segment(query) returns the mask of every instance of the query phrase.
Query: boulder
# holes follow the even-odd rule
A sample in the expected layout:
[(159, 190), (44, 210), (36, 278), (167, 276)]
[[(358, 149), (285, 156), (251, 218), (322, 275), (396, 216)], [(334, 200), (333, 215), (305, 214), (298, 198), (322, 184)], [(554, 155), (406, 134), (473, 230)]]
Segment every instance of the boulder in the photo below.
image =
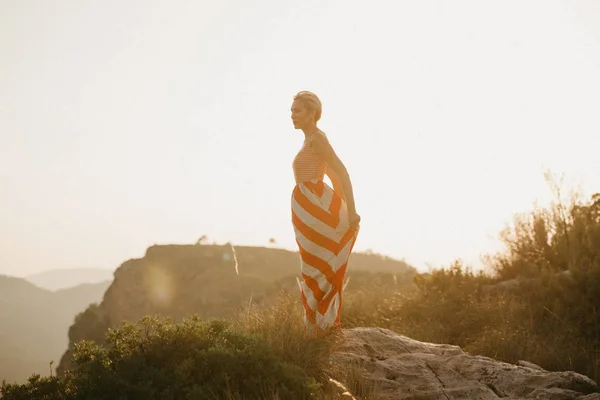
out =
[(571, 371), (555, 372), (547, 371), (534, 364), (523, 362), (513, 364), (497, 361), (487, 357), (470, 355), (457, 346), (445, 344), (424, 343), (382, 328), (355, 328), (343, 330), (344, 338), (333, 353), (331, 361), (334, 366), (339, 365), (346, 369), (351, 366), (363, 381), (363, 385), (373, 388), (378, 395), (378, 399), (387, 400), (416, 399), (421, 400), (454, 399), (489, 400), (501, 398), (513, 400), (521, 399), (578, 400), (600, 400), (597, 384), (588, 377)]

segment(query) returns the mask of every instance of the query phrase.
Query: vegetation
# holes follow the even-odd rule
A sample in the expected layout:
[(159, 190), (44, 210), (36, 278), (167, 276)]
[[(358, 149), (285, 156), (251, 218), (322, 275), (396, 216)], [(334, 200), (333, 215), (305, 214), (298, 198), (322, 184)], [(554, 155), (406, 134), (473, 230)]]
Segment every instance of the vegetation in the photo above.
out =
[[(443, 269), (417, 275), (410, 279), (387, 272), (351, 274), (345, 294), (342, 319), (345, 327), (372, 326), (387, 328), (418, 340), (459, 345), (466, 351), (509, 362), (527, 360), (549, 370), (574, 370), (598, 381), (600, 374), (600, 194), (584, 202), (574, 195), (565, 201), (557, 184), (556, 199), (547, 209), (537, 208), (530, 213), (515, 217), (514, 224), (500, 234), (506, 249), (488, 258), (489, 272), (474, 272), (458, 261)], [(279, 297), (277, 302), (258, 305), (247, 303), (244, 310), (226, 319), (205, 320), (192, 316), (179, 323), (156, 317), (144, 317), (136, 324), (124, 324), (96, 341), (104, 344), (79, 340), (72, 356), (76, 368), (60, 377), (32, 377), (26, 385), (4, 384), (0, 390), (2, 400), (25, 399), (82, 399), (127, 398), (270, 399), (303, 398), (328, 399), (328, 376), (345, 376), (343, 382), (360, 399), (370, 398), (371, 389), (349, 368), (343, 372), (327, 362), (340, 337), (334, 332), (319, 340), (307, 337), (303, 328), (297, 288)], [(73, 331), (74, 337), (89, 337), (93, 332), (77, 334)]]
[(376, 291), (368, 287), (348, 297), (342, 314), (347, 326), (375, 326), (388, 328), (418, 340), (459, 345), (466, 351), (509, 362), (525, 360), (535, 363), (548, 370), (572, 370), (586, 375), (598, 382), (600, 375), (600, 194), (596, 194), (587, 202), (582, 202), (576, 194), (567, 201), (562, 198), (560, 186), (552, 182), (556, 197), (548, 209), (537, 208), (530, 214), (516, 216), (513, 226), (502, 232), (501, 237), (506, 246), (506, 250), (487, 258), (492, 273), (474, 272), (457, 261), (447, 268), (416, 276), (414, 280), (417, 290), (399, 291), (390, 287)]
[(92, 341), (79, 341), (72, 356), (76, 368), (59, 378), (34, 376), (25, 385), (5, 384), (0, 391), (3, 400), (24, 399), (72, 400), (81, 399), (112, 399), (116, 398), (141, 399), (308, 399), (321, 392), (329, 347), (334, 343), (335, 334), (316, 341), (306, 337), (292, 309), (283, 300), (275, 309), (247, 312), (236, 319), (204, 321), (197, 317), (190, 317), (179, 323), (164, 317), (146, 316), (135, 324), (126, 323), (106, 334), (106, 346), (101, 346)]

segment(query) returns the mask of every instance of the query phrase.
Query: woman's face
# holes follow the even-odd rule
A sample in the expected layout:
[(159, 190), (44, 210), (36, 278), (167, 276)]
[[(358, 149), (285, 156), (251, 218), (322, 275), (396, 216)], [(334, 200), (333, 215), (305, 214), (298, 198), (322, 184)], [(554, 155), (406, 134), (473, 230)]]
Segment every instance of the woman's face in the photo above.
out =
[(314, 123), (314, 112), (307, 109), (302, 100), (296, 99), (293, 103), (291, 109), (291, 116), (295, 129), (302, 129), (309, 126)]

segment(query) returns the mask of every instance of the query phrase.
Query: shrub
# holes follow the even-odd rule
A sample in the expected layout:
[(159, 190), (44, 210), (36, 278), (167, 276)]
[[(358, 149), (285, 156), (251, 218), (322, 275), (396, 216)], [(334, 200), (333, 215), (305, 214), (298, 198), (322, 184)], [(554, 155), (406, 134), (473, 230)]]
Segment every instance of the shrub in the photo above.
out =
[(459, 262), (454, 263), (449, 267), (414, 277), (415, 292), (382, 289), (346, 295), (345, 321), (352, 326), (382, 326), (418, 340), (459, 345), (467, 351), (509, 362), (528, 360), (550, 370), (574, 370), (598, 381), (600, 377), (600, 310), (598, 299), (600, 292), (600, 194), (596, 194), (586, 203), (579, 201), (577, 195), (572, 195), (569, 202), (560, 199), (561, 190), (555, 185), (556, 200), (546, 209), (534, 209), (530, 215), (516, 215), (513, 227), (505, 230), (501, 236), (507, 249), (487, 258), (493, 274), (474, 273)]
[(91, 341), (82, 341), (76, 344), (73, 359), (76, 369), (67, 372), (63, 378), (50, 377), (44, 378), (32, 377), (26, 385), (3, 385), (0, 391), (3, 400), (27, 399), (32, 400), (122, 399), (267, 399), (276, 396), (280, 399), (308, 399), (319, 391), (319, 384), (300, 367), (277, 356), (263, 336), (253, 333), (243, 333), (232, 328), (229, 322), (218, 320), (205, 322), (196, 317), (188, 318), (178, 325), (165, 318), (147, 316), (135, 324), (126, 323), (117, 329), (110, 331), (106, 338), (107, 347), (102, 347)]

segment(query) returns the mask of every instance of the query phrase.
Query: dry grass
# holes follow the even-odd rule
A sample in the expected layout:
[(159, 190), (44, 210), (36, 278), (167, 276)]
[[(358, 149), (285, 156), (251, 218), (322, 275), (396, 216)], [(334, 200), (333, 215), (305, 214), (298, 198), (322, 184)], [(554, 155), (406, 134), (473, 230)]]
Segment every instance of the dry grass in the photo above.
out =
[(309, 336), (302, 319), (302, 306), (298, 297), (288, 293), (280, 292), (277, 302), (272, 306), (263, 308), (257, 307), (249, 307), (233, 319), (236, 328), (249, 333), (256, 333), (265, 337), (276, 355), (283, 359), (301, 367), (312, 377), (322, 382), (328, 377), (326, 371), (329, 365), (329, 356), (335, 344), (340, 338), (334, 331), (327, 335), (316, 339)]
[[(334, 329), (324, 336), (316, 339), (309, 335), (304, 325), (302, 317), (302, 307), (299, 296), (285, 292), (280, 292), (277, 300), (273, 306), (263, 308), (259, 307), (250, 307), (239, 314), (233, 319), (235, 328), (250, 333), (256, 333), (265, 337), (275, 353), (284, 360), (294, 363), (304, 369), (309, 376), (313, 377), (322, 384), (323, 391), (320, 395), (320, 400), (327, 400), (340, 399), (340, 393), (346, 391), (357, 400), (377, 400), (376, 389), (361, 375), (359, 366), (341, 366), (330, 364), (330, 356), (344, 337)], [(276, 394), (264, 398), (277, 398)], [(346, 389), (341, 390), (340, 385)]]
[(375, 326), (386, 328), (420, 341), (458, 345), (470, 353), (490, 357), (504, 362), (529, 361), (551, 371), (572, 370), (583, 374), (597, 381), (600, 379), (600, 331), (594, 329), (600, 322), (593, 311), (596, 303), (586, 301), (575, 284), (559, 276), (553, 281), (542, 280), (517, 292), (511, 293), (482, 294), (481, 287), (489, 283), (489, 279), (463, 271), (459, 274), (451, 269), (437, 271), (423, 278), (418, 291), (407, 293), (382, 290), (366, 292), (347, 293), (343, 321), (346, 327)]

